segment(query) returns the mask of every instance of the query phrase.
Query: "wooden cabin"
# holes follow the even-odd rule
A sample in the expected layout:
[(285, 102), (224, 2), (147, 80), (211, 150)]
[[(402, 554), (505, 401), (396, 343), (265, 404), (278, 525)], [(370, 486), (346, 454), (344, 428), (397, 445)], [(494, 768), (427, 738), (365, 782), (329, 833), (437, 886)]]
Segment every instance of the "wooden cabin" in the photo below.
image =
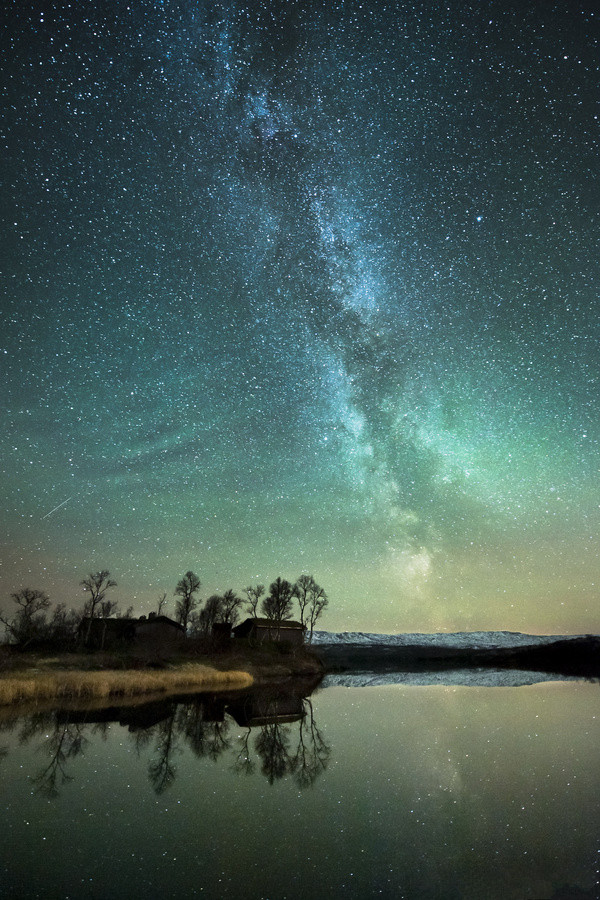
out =
[(106, 649), (116, 645), (131, 644), (156, 647), (156, 648), (177, 643), (185, 639), (185, 631), (182, 626), (170, 618), (151, 612), (148, 617), (144, 616), (137, 618), (95, 618), (90, 622), (89, 616), (83, 619), (78, 630), (78, 640), (87, 646), (96, 649)]
[(282, 620), (278, 621), (265, 618), (247, 618), (244, 622), (232, 629), (235, 639), (245, 639), (251, 642), (257, 643), (279, 641), (299, 645), (304, 644), (305, 627), (300, 622), (289, 620)]
[(155, 614), (151, 612), (147, 619), (144, 615), (135, 621), (135, 631), (134, 640), (136, 644), (170, 644), (177, 643), (185, 639), (186, 635), (183, 626), (167, 616)]

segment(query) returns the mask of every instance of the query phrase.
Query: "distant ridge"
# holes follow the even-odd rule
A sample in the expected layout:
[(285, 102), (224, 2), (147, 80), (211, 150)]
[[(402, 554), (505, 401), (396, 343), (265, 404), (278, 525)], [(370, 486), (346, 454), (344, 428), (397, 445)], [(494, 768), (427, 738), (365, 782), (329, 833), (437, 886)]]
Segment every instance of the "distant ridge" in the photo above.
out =
[(505, 669), (560, 673), (564, 675), (598, 679), (600, 675), (600, 637), (596, 635), (531, 635), (518, 632), (496, 631), (492, 632), (459, 632), (447, 634), (422, 634), (418, 633), (390, 635), (354, 632), (337, 634), (320, 632), (315, 636), (314, 649), (329, 673), (349, 672), (362, 675), (366, 673), (419, 672), (447, 669), (501, 668)]
[(494, 649), (551, 644), (560, 641), (576, 640), (590, 635), (533, 635), (519, 632), (503, 631), (483, 631), (444, 633), (414, 633), (386, 634), (355, 632), (343, 632), (339, 633), (316, 631), (313, 635), (313, 645), (328, 645), (397, 646), (450, 647), (470, 649)]

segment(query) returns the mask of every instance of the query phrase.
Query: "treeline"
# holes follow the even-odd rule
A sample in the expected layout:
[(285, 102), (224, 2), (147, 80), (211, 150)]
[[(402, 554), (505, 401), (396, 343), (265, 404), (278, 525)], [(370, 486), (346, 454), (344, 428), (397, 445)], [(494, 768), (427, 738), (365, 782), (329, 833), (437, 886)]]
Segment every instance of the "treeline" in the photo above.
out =
[[(195, 572), (189, 571), (177, 583), (173, 594), (176, 599), (173, 617), (191, 637), (211, 636), (214, 625), (227, 624), (234, 628), (244, 614), (254, 617), (261, 615), (274, 622), (292, 619), (297, 607), (298, 619), (306, 629), (309, 643), (311, 641), (315, 625), (328, 605), (328, 596), (312, 575), (302, 574), (294, 584), (280, 577), (270, 584), (268, 592), (263, 584), (245, 587), (240, 597), (232, 588), (221, 594), (213, 594), (204, 601), (197, 596), (202, 584)], [(26, 587), (9, 595), (13, 605), (7, 615), (0, 609), (0, 622), (4, 625), (7, 641), (23, 649), (44, 642), (62, 645), (72, 643), (78, 635), (84, 644), (89, 641), (93, 620), (113, 617), (132, 618), (133, 606), (121, 613), (116, 602), (107, 595), (117, 584), (106, 569), (90, 574), (79, 583), (88, 596), (81, 610), (68, 609), (64, 603), (58, 603), (51, 610), (51, 602), (46, 592)], [(155, 611), (156, 615), (167, 615), (167, 592), (159, 597)]]
[[(254, 618), (260, 615), (275, 623), (291, 619), (297, 607), (298, 619), (306, 629), (309, 644), (317, 622), (327, 607), (329, 602), (326, 592), (315, 580), (312, 575), (302, 574), (294, 584), (280, 577), (270, 584), (268, 594), (264, 584), (245, 587), (240, 597), (232, 588), (219, 595), (211, 595), (200, 609), (202, 602), (196, 596), (202, 584), (195, 573), (189, 570), (177, 584), (174, 595), (178, 597), (175, 610), (175, 620), (183, 626), (188, 634), (195, 636), (211, 634), (214, 624), (227, 624), (234, 628), (244, 613)], [(166, 601), (166, 593), (159, 602)], [(163, 612), (160, 604), (158, 612)]]
[(10, 598), (14, 605), (7, 615), (0, 608), (0, 622), (4, 625), (7, 641), (23, 649), (41, 643), (51, 643), (55, 645), (71, 645), (76, 637), (80, 633), (82, 624), (86, 619), (88, 623), (87, 638), (93, 618), (108, 618), (112, 616), (127, 618), (133, 616), (133, 606), (121, 613), (117, 601), (107, 598), (107, 592), (117, 585), (106, 569), (96, 573), (91, 573), (81, 581), (80, 585), (89, 596), (81, 609), (67, 609), (66, 603), (57, 603), (51, 611), (52, 604), (46, 592), (37, 589), (25, 588), (11, 594)]

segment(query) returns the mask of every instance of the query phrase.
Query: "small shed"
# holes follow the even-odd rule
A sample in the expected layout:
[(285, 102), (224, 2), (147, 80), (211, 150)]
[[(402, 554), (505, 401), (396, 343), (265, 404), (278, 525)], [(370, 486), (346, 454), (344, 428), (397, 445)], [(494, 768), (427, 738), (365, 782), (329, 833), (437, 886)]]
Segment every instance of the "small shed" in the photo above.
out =
[(222, 646), (226, 646), (230, 643), (232, 634), (232, 627), (231, 623), (218, 622), (212, 625), (212, 637), (216, 643)]
[(120, 644), (128, 644), (134, 641), (135, 635), (135, 620), (130, 618), (95, 618), (83, 617), (78, 629), (78, 640), (86, 646), (95, 649), (104, 649)]
[(135, 633), (134, 637), (135, 643), (152, 644), (170, 644), (179, 642), (185, 639), (185, 629), (180, 624), (166, 616), (150, 613), (148, 617), (143, 616), (134, 621), (135, 625)]
[(162, 646), (175, 643), (185, 639), (185, 631), (182, 626), (170, 618), (150, 613), (149, 617), (143, 616), (136, 618), (95, 618), (91, 620), (87, 617), (82, 620), (78, 630), (78, 639), (91, 648), (102, 649), (109, 648), (118, 644), (128, 644)]
[(303, 645), (305, 628), (300, 622), (289, 620), (273, 620), (265, 618), (249, 618), (234, 628), (233, 632), (235, 639), (246, 639), (255, 643), (279, 641), (299, 645)]

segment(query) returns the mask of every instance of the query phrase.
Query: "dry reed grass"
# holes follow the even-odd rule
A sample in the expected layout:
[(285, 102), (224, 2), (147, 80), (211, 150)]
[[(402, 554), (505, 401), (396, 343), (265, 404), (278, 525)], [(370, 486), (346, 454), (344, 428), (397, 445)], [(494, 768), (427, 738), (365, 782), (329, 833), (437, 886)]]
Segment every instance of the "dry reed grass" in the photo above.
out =
[(185, 664), (174, 668), (154, 671), (146, 670), (125, 670), (32, 672), (0, 677), (0, 705), (67, 698), (94, 699), (129, 696), (204, 688), (212, 690), (246, 688), (254, 682), (250, 673), (239, 671), (220, 671), (202, 664)]

